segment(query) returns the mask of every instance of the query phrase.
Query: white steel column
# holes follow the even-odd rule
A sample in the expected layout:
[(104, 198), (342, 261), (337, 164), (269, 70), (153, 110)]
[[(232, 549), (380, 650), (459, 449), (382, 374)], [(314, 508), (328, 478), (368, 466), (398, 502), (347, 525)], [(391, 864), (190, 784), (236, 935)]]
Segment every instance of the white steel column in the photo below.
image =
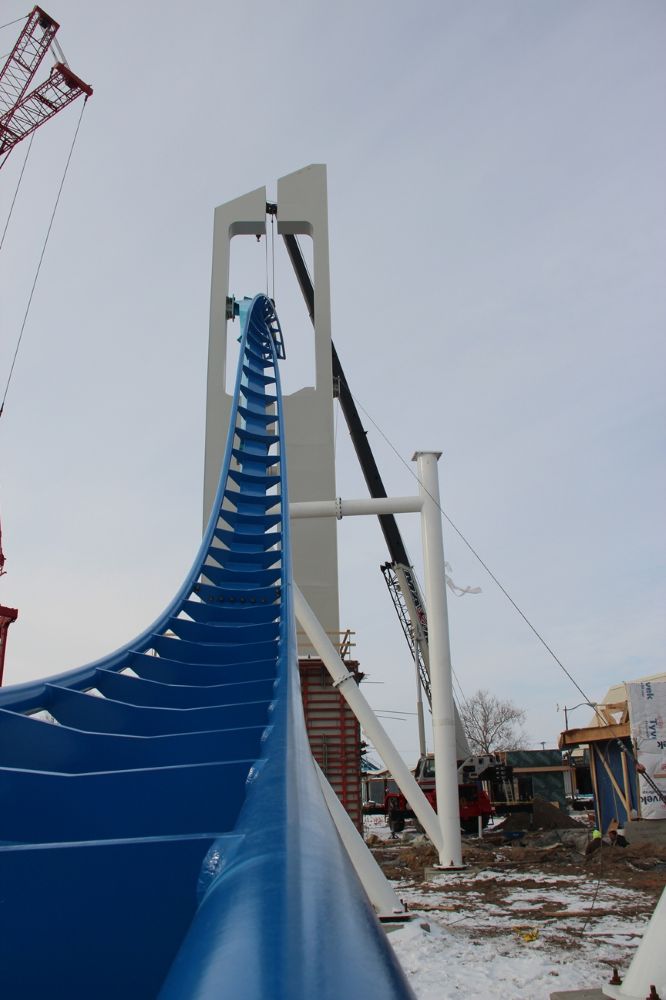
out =
[(314, 758), (313, 759), (327, 806), (339, 835), (357, 874), (379, 918), (394, 919), (400, 915), (408, 919), (406, 908), (394, 891), (333, 789)]
[(422, 536), (424, 556), (426, 601), (428, 612), (428, 635), (431, 685), (433, 738), (438, 821), (440, 826), (442, 847), (439, 852), (441, 866), (451, 868), (462, 867), (462, 849), (460, 827), (456, 749), (456, 732), (451, 670), (445, 566), (437, 465), (442, 452), (416, 452), (413, 458), (416, 462), (422, 500)]
[(324, 629), (295, 583), (293, 588), (295, 615), (331, 676), (334, 683), (349, 705), (394, 779), (441, 857), (442, 853), (442, 836), (437, 816), (415, 779), (378, 720), (354, 679), (353, 675), (348, 671)]

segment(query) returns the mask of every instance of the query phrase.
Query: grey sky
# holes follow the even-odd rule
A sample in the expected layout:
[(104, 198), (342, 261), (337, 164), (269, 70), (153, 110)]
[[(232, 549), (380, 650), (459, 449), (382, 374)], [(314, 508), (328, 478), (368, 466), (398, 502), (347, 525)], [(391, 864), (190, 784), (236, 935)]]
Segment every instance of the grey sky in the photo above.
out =
[[(63, 24), (59, 37), (72, 68), (93, 86), (0, 428), (2, 514), (8, 574), (1, 582), (0, 601), (21, 609), (9, 641), (7, 679), (10, 683), (76, 666), (115, 648), (147, 625), (176, 589), (196, 550), (200, 523), (212, 220), (214, 206), (311, 162), (328, 164), (334, 338), (354, 393), (407, 461), (416, 448), (441, 447), (444, 506), (593, 698), (619, 680), (663, 669), (664, 546), (663, 381), (666, 144), (663, 125), (665, 7), (660, 1), (389, 3), (99, 4), (56, 0), (45, 8)], [(483, 595), (449, 600), (455, 670), (465, 693), (486, 687), (527, 707), (530, 737), (552, 744), (564, 721), (555, 704), (576, 705), (581, 699), (459, 540), (446, 528), (445, 542), (456, 582), (482, 585)], [(387, 557), (376, 524), (352, 519), (339, 525), (342, 623), (355, 629), (370, 700), (380, 709), (412, 708), (414, 675), (377, 566)], [(80, 108), (77, 104), (38, 132), (0, 262), (0, 371), (3, 387), (42, 240)], [(289, 353), (286, 379), (298, 383), (298, 346), (309, 338), (308, 321), (283, 260), (277, 258), (276, 297)], [(411, 493), (415, 481), (372, 427), (369, 433), (390, 493)], [(339, 420), (337, 475), (341, 496), (365, 495), (343, 420)], [(234, 271), (240, 296), (265, 288), (264, 247), (244, 248)], [(24, 152), (20, 146), (0, 174), (3, 225)], [(417, 752), (415, 728), (410, 720), (389, 727), (408, 760)], [(401, 518), (411, 556), (420, 565), (418, 521)], [(0, 23), (28, 12), (18, 0), (4, 0)], [(10, 48), (14, 28), (0, 32), (0, 53)]]

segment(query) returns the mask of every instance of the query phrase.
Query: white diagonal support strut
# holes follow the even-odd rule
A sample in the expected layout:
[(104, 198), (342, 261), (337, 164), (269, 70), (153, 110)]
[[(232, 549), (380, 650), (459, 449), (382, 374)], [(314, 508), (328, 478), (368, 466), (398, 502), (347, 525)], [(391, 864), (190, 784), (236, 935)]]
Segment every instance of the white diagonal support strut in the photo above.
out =
[(605, 985), (602, 989), (603, 994), (616, 1000), (640, 1000), (653, 995), (651, 991), (653, 986), (660, 997), (666, 996), (666, 952), (664, 948), (666, 937), (666, 889), (664, 889), (631, 962), (621, 986)]
[(344, 846), (356, 872), (379, 918), (393, 919), (401, 915), (407, 916), (405, 905), (401, 902), (358, 831), (341, 802), (317, 763), (313, 758), (327, 806)]
[(293, 583), (293, 592), (296, 617), (331, 676), (334, 683), (347, 702), (407, 800), (441, 858), (442, 854), (442, 838), (437, 816), (415, 779), (375, 715), (351, 674), (345, 666), (333, 644), (296, 584)]

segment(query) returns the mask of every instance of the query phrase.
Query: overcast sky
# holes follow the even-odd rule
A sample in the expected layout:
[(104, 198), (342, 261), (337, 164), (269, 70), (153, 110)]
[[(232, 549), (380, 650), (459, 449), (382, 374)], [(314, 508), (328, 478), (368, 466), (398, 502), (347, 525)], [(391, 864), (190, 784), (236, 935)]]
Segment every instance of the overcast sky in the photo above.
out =
[[(51, 0), (44, 7), (63, 25), (58, 36), (72, 69), (93, 85), (40, 277), (0, 429), (0, 503), (7, 574), (0, 584), (0, 602), (20, 609), (9, 638), (5, 681), (12, 683), (78, 666), (115, 648), (142, 630), (172, 596), (192, 562), (200, 532), (213, 207), (312, 162), (328, 164), (333, 336), (354, 394), (407, 462), (415, 449), (440, 448), (444, 507), (593, 700), (614, 683), (664, 669), (664, 351), (666, 7), (660, 0), (488, 0), (407, 4), (388, 2), (101, 3)], [(561, 707), (583, 700), (459, 539), (445, 525), (445, 544), (456, 582), (482, 586), (482, 595), (449, 599), (454, 668), (465, 696), (483, 687), (526, 708), (531, 745), (553, 745), (564, 723)], [(342, 626), (354, 628), (368, 696), (378, 709), (413, 711), (413, 670), (378, 567), (387, 555), (376, 523), (354, 518), (339, 525)], [(37, 133), (0, 259), (0, 383), (4, 386), (49, 218), (80, 111), (76, 103)], [(284, 375), (292, 389), (302, 379), (298, 346), (310, 341), (309, 323), (278, 245), (275, 292), (289, 354)], [(369, 435), (390, 494), (415, 493), (412, 476), (371, 424)], [(366, 493), (341, 416), (337, 432), (338, 494), (350, 497)], [(243, 249), (233, 272), (237, 296), (265, 290), (265, 250)], [(21, 145), (0, 172), (0, 222), (4, 225), (27, 145)], [(410, 763), (418, 751), (414, 717), (388, 727)], [(410, 555), (421, 572), (419, 520), (400, 519)], [(4, 0), (0, 24), (28, 12), (20, 0)], [(0, 54), (9, 51), (20, 24), (0, 31)], [(591, 713), (583, 707), (571, 719), (582, 725)]]

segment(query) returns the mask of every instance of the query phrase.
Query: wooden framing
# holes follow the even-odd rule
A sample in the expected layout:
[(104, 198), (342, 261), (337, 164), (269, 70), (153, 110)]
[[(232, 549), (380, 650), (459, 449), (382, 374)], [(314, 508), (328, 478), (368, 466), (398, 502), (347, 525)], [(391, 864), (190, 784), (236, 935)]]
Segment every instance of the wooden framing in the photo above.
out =
[[(618, 724), (625, 724), (629, 722), (628, 704), (626, 700), (622, 702), (603, 704), (597, 704), (595, 707), (597, 714), (601, 714), (606, 723), (611, 726), (615, 726)], [(618, 713), (620, 718), (616, 719), (613, 713)]]
[(595, 762), (594, 743), (589, 746), (590, 752), (590, 773), (592, 784), (596, 809), (598, 818), (600, 815), (600, 800), (597, 779)]
[[(621, 753), (621, 761), (624, 787), (628, 791), (630, 788), (629, 772), (626, 753)], [(629, 808), (627, 808), (627, 816), (629, 817), (631, 813), (631, 804), (629, 801)], [(637, 797), (637, 802), (640, 803), (640, 793)]]
[(628, 721), (620, 722), (611, 721), (608, 726), (596, 726), (567, 730), (561, 733), (559, 743), (560, 749), (567, 746), (574, 746), (582, 743), (591, 745), (596, 742), (615, 738), (622, 739), (630, 737), (630, 727)]

